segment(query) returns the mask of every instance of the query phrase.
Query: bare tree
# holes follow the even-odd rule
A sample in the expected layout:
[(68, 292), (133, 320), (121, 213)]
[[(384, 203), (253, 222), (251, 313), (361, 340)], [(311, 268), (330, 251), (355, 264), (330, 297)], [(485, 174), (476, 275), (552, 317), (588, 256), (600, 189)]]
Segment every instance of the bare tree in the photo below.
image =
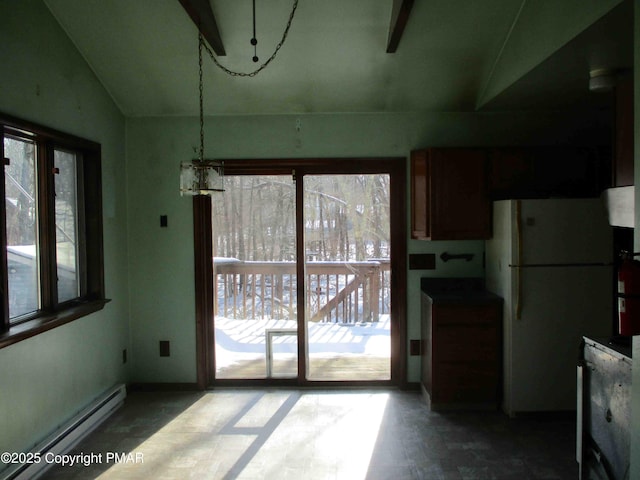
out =
[[(304, 226), (307, 256), (323, 260), (361, 261), (370, 258), (382, 258), (388, 256), (389, 240), (389, 175), (314, 175), (305, 177), (305, 222)], [(273, 261), (294, 260), (296, 255), (295, 196), (295, 186), (287, 177), (275, 176), (245, 177), (226, 177), (226, 192), (214, 204), (214, 227), (215, 251), (217, 256), (231, 256), (244, 260)]]

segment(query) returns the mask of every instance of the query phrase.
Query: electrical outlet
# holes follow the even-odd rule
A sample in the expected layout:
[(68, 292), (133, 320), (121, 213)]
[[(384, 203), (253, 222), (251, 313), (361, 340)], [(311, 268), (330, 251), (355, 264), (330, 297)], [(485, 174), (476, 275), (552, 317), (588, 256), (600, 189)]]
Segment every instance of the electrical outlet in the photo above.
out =
[(122, 363), (125, 364), (127, 363), (127, 349), (123, 349), (122, 352)]
[(421, 340), (417, 339), (414, 339), (410, 340), (410, 355), (413, 356), (417, 356), (421, 355)]
[(160, 218), (160, 226), (163, 227), (168, 227), (168, 216), (166, 215), (161, 215)]
[(435, 254), (423, 253), (425, 254), (409, 254), (409, 270), (434, 270), (436, 267), (436, 258)]
[(161, 357), (169, 357), (170, 355), (170, 343), (168, 340), (164, 340), (159, 342), (159, 353)]

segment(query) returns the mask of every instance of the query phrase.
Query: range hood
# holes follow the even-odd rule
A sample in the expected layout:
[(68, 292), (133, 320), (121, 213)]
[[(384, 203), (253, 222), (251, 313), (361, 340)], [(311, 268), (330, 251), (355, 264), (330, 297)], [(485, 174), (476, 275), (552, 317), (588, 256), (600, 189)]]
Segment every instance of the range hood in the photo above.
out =
[(634, 186), (626, 186), (624, 187), (617, 187), (608, 189), (603, 192), (601, 196), (607, 211), (610, 226), (635, 228), (635, 210), (634, 206), (635, 200), (635, 190)]

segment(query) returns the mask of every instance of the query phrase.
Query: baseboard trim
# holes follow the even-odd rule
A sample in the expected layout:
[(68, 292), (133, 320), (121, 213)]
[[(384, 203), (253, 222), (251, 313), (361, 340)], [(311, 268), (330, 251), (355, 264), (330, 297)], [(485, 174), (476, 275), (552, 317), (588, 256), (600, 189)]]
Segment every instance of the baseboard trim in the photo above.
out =
[(125, 385), (120, 384), (105, 392), (71, 419), (55, 431), (26, 454), (27, 458), (36, 458), (40, 460), (35, 462), (14, 465), (9, 469), (0, 473), (0, 477), (4, 480), (24, 480), (38, 478), (54, 465), (46, 460), (69, 452), (123, 405), (126, 395)]
[(405, 382), (401, 387), (402, 390), (409, 391), (413, 391), (420, 392), (421, 390), (421, 383), (419, 382)]

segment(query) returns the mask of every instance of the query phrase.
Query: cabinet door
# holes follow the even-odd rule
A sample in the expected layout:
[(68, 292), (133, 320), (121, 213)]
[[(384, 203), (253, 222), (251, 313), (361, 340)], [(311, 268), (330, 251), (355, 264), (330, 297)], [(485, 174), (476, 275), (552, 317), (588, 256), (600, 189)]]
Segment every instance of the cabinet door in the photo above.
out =
[(486, 151), (479, 149), (461, 149), (430, 149), (431, 199), (431, 240), (484, 239), (491, 238), (491, 211), (486, 188)]
[(606, 185), (608, 175), (603, 175), (601, 164), (602, 160), (595, 149), (575, 147), (553, 147), (499, 148), (491, 149), (488, 159), (489, 169), (488, 195), (492, 200), (530, 198), (569, 197), (596, 197)]
[(433, 340), (432, 335), (432, 303), (427, 295), (421, 293), (421, 383), (429, 394), (432, 394), (432, 360), (433, 348), (432, 344)]
[(532, 197), (535, 190), (534, 175), (534, 164), (530, 156), (526, 154), (525, 150), (521, 148), (497, 148), (491, 150), (489, 157), (489, 186), (488, 191), (489, 197), (495, 200), (519, 198), (528, 198)]
[(613, 171), (614, 181), (613, 186), (628, 186), (634, 184), (634, 161), (633, 157), (634, 149), (634, 119), (633, 76), (629, 75), (620, 79), (616, 88), (615, 142), (614, 162)]
[(500, 395), (501, 350), (502, 346), (500, 331), (501, 303), (493, 303), (485, 305), (437, 305), (432, 308), (433, 326), (433, 356), (432, 391), (431, 400), (435, 403), (497, 403)]

